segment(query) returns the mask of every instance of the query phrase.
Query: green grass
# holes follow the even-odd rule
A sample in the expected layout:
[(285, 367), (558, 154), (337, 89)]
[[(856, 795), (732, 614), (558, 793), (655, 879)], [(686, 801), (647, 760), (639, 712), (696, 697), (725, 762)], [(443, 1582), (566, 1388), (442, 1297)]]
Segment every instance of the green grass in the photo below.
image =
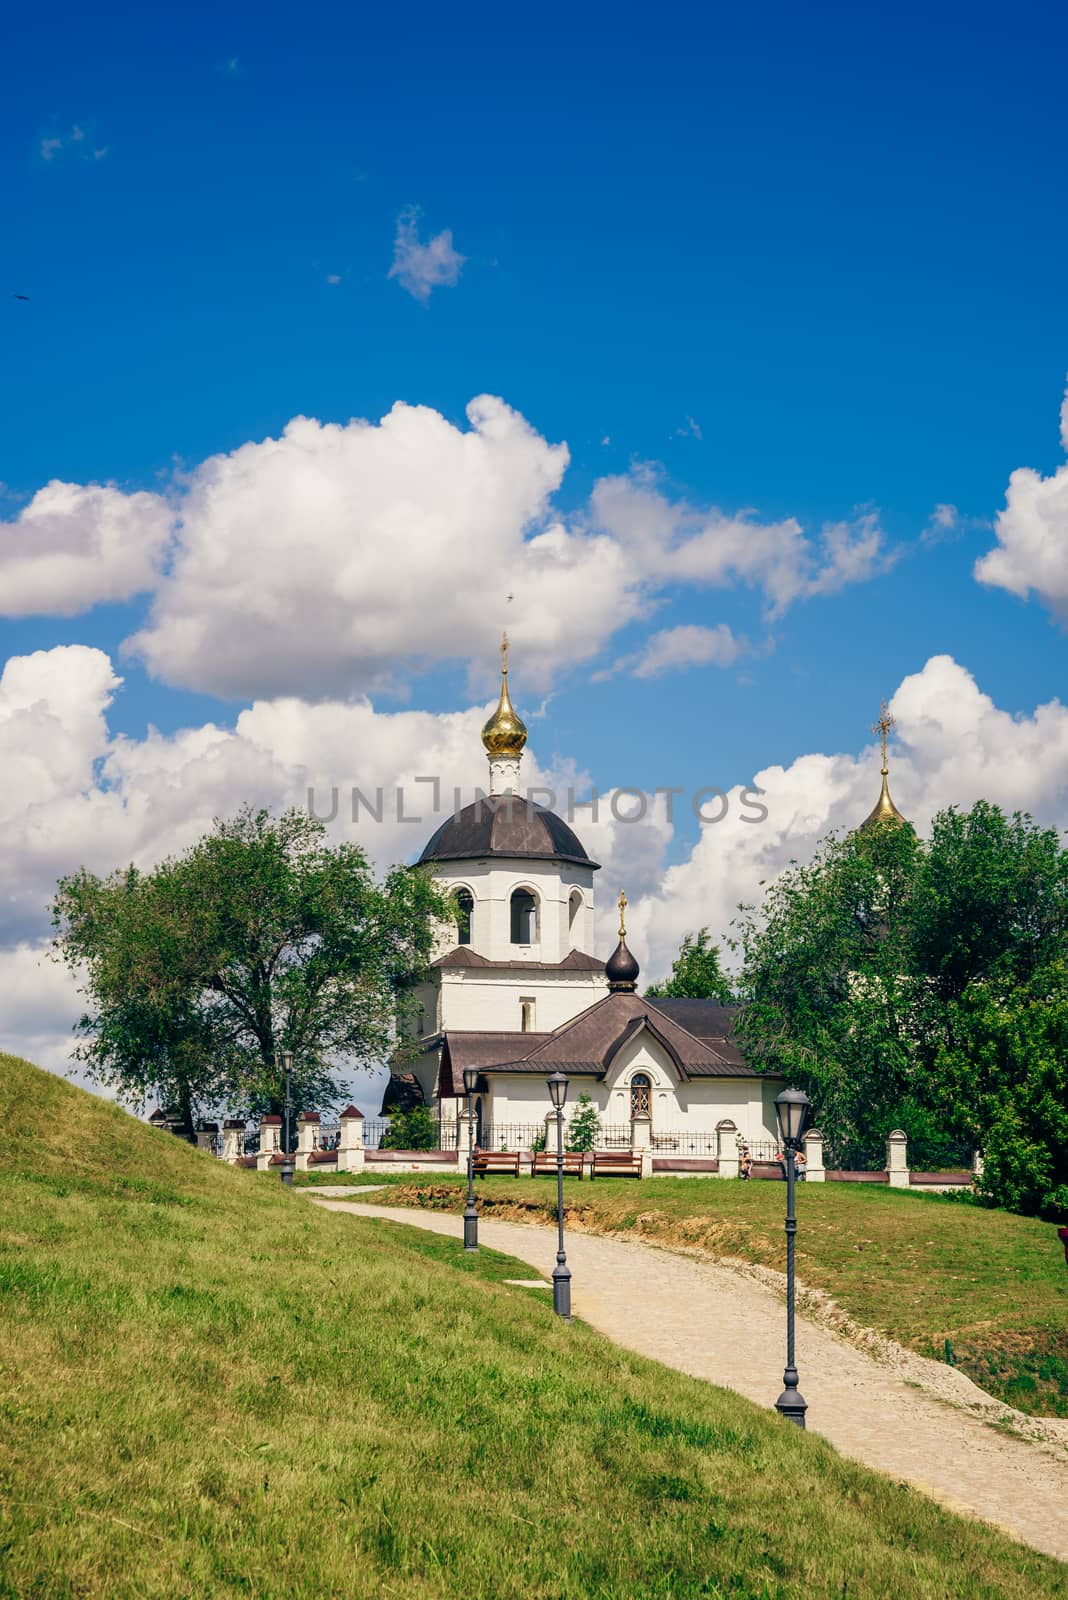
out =
[(621, 1351), (581, 1325), (560, 1325), (544, 1296), (499, 1282), (530, 1268), (391, 1225), (325, 1212), (254, 1173), (229, 1169), (11, 1057), (0, 1057), (0, 1464), (0, 1595), (7, 1597), (256, 1597), (355, 1597), (652, 1600), (885, 1600), (1016, 1600), (1065, 1594), (1066, 1568), (837, 1456), (829, 1446), (741, 1399)]
[[(868, 1186), (833, 1184), (798, 1186), (797, 1272), (804, 1282), (827, 1293), (860, 1324), (883, 1332), (924, 1355), (952, 1361), (989, 1391), (1031, 1414), (1068, 1417), (1068, 1278), (1063, 1249), (1053, 1225), (944, 1198)], [(667, 1244), (697, 1247), (782, 1270), (784, 1258), (783, 1219), (785, 1186), (777, 1183), (657, 1178), (639, 1182), (567, 1182), (564, 1187), (571, 1224), (595, 1231), (625, 1230)], [(544, 1221), (555, 1217), (555, 1185), (551, 1179), (515, 1180), (497, 1178), (478, 1181), (479, 1204), (499, 1214)], [(368, 1197), (371, 1202), (416, 1203), (459, 1209), (464, 1180), (389, 1175), (390, 1192)]]

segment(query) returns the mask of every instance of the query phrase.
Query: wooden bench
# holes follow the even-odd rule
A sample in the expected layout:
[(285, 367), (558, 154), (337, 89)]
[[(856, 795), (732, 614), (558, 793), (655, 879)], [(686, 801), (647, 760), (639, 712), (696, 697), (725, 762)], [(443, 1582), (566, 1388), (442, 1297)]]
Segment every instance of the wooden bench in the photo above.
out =
[(630, 1152), (594, 1152), (592, 1159), (590, 1176), (592, 1180), (599, 1176), (609, 1177), (642, 1178), (641, 1158)]
[(519, 1176), (520, 1152), (494, 1151), (475, 1151), (473, 1158), (473, 1175), (482, 1178), (488, 1174)]
[[(534, 1152), (531, 1176), (546, 1175), (555, 1175), (557, 1171), (557, 1153), (548, 1151)], [(565, 1176), (575, 1176), (581, 1179), (583, 1175), (584, 1156), (582, 1152), (563, 1152), (563, 1172)]]

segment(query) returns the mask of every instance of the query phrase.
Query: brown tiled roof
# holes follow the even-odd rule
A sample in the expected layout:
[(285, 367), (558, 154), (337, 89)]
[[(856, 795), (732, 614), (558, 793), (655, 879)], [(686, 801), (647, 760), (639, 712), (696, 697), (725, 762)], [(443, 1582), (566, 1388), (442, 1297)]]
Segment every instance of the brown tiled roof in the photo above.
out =
[(302, 1111), (296, 1120), (312, 1124), (318, 1124), (321, 1120), (320, 1113), (312, 1111)]
[(521, 959), (513, 960), (492, 960), (477, 953), (467, 946), (460, 946), (440, 957), (430, 964), (434, 967), (449, 969), (485, 969), (501, 971), (518, 970), (555, 971), (604, 971), (604, 962), (598, 958), (573, 948), (562, 961), (555, 963)]
[(340, 1120), (344, 1120), (357, 1118), (363, 1120), (365, 1115), (357, 1108), (351, 1104), (340, 1113)]
[(281, 1115), (271, 1114), (261, 1116), (260, 1121), (261, 1125), (276, 1126), (282, 1126), (283, 1119)]
[(339, 1154), (335, 1151), (314, 1151), (309, 1154), (308, 1161), (308, 1165), (317, 1164), (336, 1164)]
[(560, 1068), (576, 1075), (604, 1076), (619, 1050), (638, 1033), (648, 1032), (667, 1053), (681, 1079), (757, 1076), (731, 1039), (698, 1037), (665, 1011), (664, 1006), (633, 993), (617, 992), (605, 996), (578, 1017), (549, 1034), (502, 1032), (445, 1032), (439, 1081), (439, 1095), (463, 1094), (462, 1070), (467, 1064), (500, 1073), (549, 1073)]
[(508, 1061), (550, 1038), (548, 1033), (492, 1031), (458, 1031), (448, 1030), (443, 1037), (438, 1094), (446, 1096), (464, 1095), (463, 1070), (466, 1066), (485, 1067)]

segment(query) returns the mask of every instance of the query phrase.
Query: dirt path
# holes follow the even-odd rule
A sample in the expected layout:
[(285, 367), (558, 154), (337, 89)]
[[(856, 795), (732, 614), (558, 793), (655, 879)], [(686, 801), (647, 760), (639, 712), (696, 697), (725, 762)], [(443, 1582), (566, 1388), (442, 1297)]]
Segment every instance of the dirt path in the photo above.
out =
[[(822, 1433), (845, 1455), (912, 1484), (957, 1511), (974, 1514), (1048, 1553), (1068, 1561), (1068, 1458), (1051, 1448), (1010, 1437), (917, 1389), (896, 1372), (824, 1326), (798, 1318), (797, 1351), (802, 1391), (809, 1405), (808, 1427)], [(729, 1270), (641, 1243), (573, 1233), (567, 1242), (575, 1314), (624, 1347), (740, 1393), (759, 1404), (772, 1406), (781, 1386), (784, 1332), (783, 1304), (768, 1289)], [(481, 1220), (480, 1241), (549, 1273), (555, 1260), (555, 1232), (551, 1228)], [(320, 1191), (309, 1195), (325, 1208), (398, 1222), (454, 1237), (463, 1233), (460, 1217), (325, 1198)]]

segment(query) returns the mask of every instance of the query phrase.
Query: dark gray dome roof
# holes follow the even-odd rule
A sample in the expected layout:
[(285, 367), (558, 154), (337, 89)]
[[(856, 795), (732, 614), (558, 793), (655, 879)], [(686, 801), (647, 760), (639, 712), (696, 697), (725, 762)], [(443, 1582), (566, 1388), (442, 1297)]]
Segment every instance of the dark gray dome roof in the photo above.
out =
[(421, 863), (500, 857), (543, 860), (598, 868), (598, 864), (591, 861), (576, 835), (562, 819), (548, 809), (514, 794), (505, 794), (477, 800), (448, 819), (433, 835), (419, 858)]
[(605, 971), (611, 990), (635, 991), (640, 969), (639, 964), (621, 936), (616, 949), (605, 964)]

